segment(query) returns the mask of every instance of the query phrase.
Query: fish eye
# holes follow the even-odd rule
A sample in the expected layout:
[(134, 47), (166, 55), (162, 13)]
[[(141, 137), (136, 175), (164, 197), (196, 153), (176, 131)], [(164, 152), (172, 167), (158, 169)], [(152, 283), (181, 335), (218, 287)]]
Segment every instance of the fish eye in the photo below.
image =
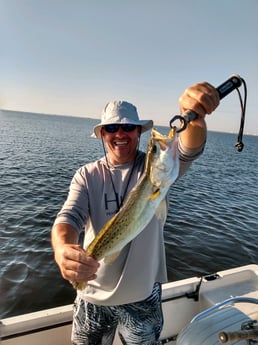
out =
[(155, 145), (154, 144), (152, 149), (153, 153), (156, 153), (157, 151), (157, 146)]

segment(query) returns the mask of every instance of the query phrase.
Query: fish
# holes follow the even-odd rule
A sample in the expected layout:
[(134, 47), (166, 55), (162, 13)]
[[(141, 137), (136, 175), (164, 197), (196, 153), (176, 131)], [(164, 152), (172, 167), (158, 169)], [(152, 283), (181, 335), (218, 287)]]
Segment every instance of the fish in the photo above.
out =
[[(176, 128), (172, 127), (168, 135), (161, 134), (157, 129), (152, 128), (147, 148), (145, 163), (144, 172), (126, 198), (122, 207), (103, 227), (86, 249), (86, 254), (99, 261), (104, 258), (105, 264), (112, 264), (119, 255), (122, 249), (138, 235), (149, 223), (155, 214), (164, 225), (167, 215), (167, 207), (165, 198), (171, 185), (174, 183), (178, 176), (179, 170), (179, 162), (177, 146), (177, 137)], [(70, 282), (75, 289), (81, 290), (86, 287), (87, 282)]]

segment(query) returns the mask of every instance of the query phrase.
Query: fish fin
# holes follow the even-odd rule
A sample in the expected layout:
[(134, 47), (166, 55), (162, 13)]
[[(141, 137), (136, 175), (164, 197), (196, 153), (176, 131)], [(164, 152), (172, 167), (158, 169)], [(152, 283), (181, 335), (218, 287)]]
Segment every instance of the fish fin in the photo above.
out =
[(85, 281), (81, 282), (69, 281), (72, 285), (74, 288), (74, 289), (81, 290), (85, 289), (87, 285), (87, 282)]
[(105, 264), (109, 264), (109, 265), (113, 264), (120, 254), (120, 251), (119, 251), (117, 252), (116, 252), (112, 254), (105, 257), (104, 260)]
[(167, 204), (165, 199), (163, 199), (157, 209), (155, 213), (156, 217), (164, 224), (166, 220), (167, 216)]
[(153, 202), (160, 194), (160, 189), (158, 189), (156, 190), (152, 193), (151, 197), (150, 197)]

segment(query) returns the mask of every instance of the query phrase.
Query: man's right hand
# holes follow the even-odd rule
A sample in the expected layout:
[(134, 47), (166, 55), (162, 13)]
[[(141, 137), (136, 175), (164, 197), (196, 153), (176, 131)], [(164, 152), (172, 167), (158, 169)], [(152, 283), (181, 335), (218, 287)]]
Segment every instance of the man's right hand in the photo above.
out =
[(84, 281), (88, 281), (96, 278), (96, 274), (99, 264), (94, 258), (87, 256), (85, 252), (78, 243), (78, 236), (77, 232), (74, 228), (67, 224), (58, 224), (53, 227), (52, 232), (51, 240), (54, 251), (55, 260), (59, 268), (64, 279), (77, 282)]

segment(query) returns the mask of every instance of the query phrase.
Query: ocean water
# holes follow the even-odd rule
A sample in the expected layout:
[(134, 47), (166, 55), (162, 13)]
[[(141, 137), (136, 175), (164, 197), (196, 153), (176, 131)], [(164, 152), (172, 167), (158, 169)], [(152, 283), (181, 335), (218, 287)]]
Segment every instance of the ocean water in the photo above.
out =
[[(50, 231), (56, 215), (65, 200), (71, 178), (78, 167), (101, 156), (103, 152), (99, 141), (90, 137), (93, 125), (98, 121), (91, 119), (4, 111), (0, 111), (0, 280), (0, 318), (6, 317), (71, 303), (75, 296), (75, 292), (68, 282), (62, 279), (54, 260), (50, 242)], [(209, 132), (205, 152), (192, 166), (185, 176), (171, 187), (169, 212), (164, 233), (166, 246), (169, 281), (201, 275), (252, 263), (258, 263), (258, 136), (244, 136), (244, 150), (240, 153), (234, 148), (237, 138), (236, 134)], [(144, 134), (141, 140), (141, 148), (145, 149), (149, 134)], [(157, 127), (166, 134), (168, 129), (164, 127)]]

